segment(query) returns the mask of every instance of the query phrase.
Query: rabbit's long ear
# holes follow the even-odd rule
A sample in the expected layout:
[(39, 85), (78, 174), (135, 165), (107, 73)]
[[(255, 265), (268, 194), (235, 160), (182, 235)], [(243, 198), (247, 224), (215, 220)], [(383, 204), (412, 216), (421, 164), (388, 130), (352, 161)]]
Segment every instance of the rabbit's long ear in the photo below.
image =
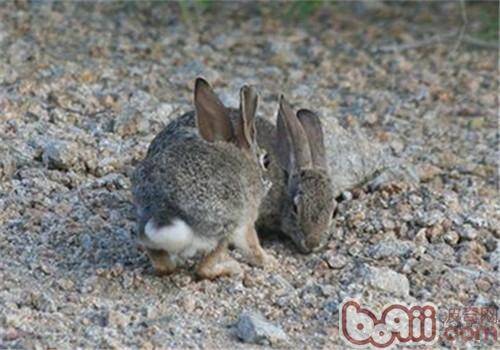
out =
[(300, 122), (293, 112), (292, 108), (285, 99), (281, 95), (279, 108), (277, 125), (278, 147), (278, 158), (283, 167), (290, 173), (295, 170), (303, 169), (312, 167), (312, 161), (308, 138)]
[[(277, 121), (277, 136), (277, 153), (278, 161), (282, 168), (288, 172), (292, 169), (295, 162), (291, 147), (291, 137), (287, 127), (284, 114), (280, 105), (278, 112)], [(281, 106), (281, 99), (283, 99), (283, 96), (281, 96), (280, 101)]]
[(202, 78), (197, 78), (195, 83), (194, 96), (194, 101), (196, 116), (197, 127), (202, 138), (209, 142), (220, 141), (231, 141), (233, 138), (233, 130), (229, 115), (229, 111), (221, 102), (208, 83)]
[(318, 116), (313, 112), (306, 109), (302, 109), (297, 112), (297, 116), (300, 121), (309, 141), (309, 145), (311, 152), (313, 166), (317, 168), (327, 169), (326, 153), (325, 148), (323, 131), (321, 122)]
[(258, 102), (258, 95), (255, 89), (251, 86), (244, 85), (240, 90), (240, 118), (237, 122), (235, 133), (238, 145), (243, 148), (251, 149), (255, 141), (255, 137), (256, 133), (255, 128), (255, 120)]

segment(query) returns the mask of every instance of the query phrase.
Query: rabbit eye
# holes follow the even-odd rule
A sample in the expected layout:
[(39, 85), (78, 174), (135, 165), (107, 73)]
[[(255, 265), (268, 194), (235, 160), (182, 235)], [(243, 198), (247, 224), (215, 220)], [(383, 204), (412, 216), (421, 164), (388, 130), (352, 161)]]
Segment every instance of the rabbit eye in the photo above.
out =
[(297, 195), (295, 196), (294, 197), (292, 203), (292, 204), (293, 211), (296, 215), (298, 212), (299, 196)]
[(263, 168), (263, 169), (267, 170), (269, 166), (270, 162), (270, 159), (268, 154), (267, 153), (263, 153), (260, 157), (260, 163)]

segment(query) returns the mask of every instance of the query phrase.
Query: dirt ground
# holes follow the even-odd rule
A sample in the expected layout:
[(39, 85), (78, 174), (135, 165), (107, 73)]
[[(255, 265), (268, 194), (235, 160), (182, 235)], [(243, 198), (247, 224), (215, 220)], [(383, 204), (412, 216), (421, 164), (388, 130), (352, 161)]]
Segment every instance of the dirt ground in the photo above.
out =
[[(277, 347), (323, 349), (344, 348), (339, 332), (339, 305), (346, 297), (358, 298), (374, 309), (393, 301), (411, 303), (434, 302), (445, 319), (447, 309), (474, 306), (499, 307), (500, 207), (498, 192), (498, 52), (489, 36), (498, 18), (498, 4), (445, 3), (396, 5), (379, 2), (324, 5), (305, 17), (277, 3), (264, 6), (229, 4), (181, 10), (176, 4), (156, 3), (148, 7), (134, 3), (83, 4), (6, 1), (0, 7), (0, 347), (33, 349), (116, 348), (240, 348), (257, 346), (239, 341), (233, 326), (244, 311), (257, 312), (284, 331), (288, 339)], [(386, 178), (375, 172), (369, 182), (341, 190), (332, 240), (325, 251), (303, 256), (283, 237), (264, 237), (262, 246), (279, 261), (279, 266), (269, 271), (244, 266), (243, 278), (224, 278), (214, 281), (197, 281), (189, 268), (169, 277), (157, 277), (134, 240), (135, 220), (128, 178), (152, 139), (171, 119), (191, 109), (192, 85), (198, 75), (206, 77), (227, 104), (237, 106), (241, 84), (255, 84), (261, 93), (260, 115), (274, 121), (279, 93), (284, 93), (294, 106), (315, 109), (323, 118), (337, 121), (349, 134), (361, 134), (409, 167), (417, 181)], [(495, 348), (494, 342), (439, 339), (440, 347)]]

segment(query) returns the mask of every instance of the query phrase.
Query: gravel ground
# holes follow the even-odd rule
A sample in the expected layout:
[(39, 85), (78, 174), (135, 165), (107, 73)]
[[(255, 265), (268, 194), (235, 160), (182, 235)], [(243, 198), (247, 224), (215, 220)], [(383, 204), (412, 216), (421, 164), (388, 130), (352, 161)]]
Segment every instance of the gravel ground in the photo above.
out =
[[(461, 34), (481, 30), (483, 7), (468, 5), (466, 28), (458, 4), (398, 6), (355, 4), (333, 6), (334, 11), (321, 10), (306, 20), (282, 19), (280, 6), (238, 9), (233, 5), (181, 18), (176, 4), (136, 5), (3, 2), (0, 13), (0, 348), (242, 348), (248, 346), (236, 337), (256, 318), (257, 326), (268, 321), (279, 342), (267, 338), (270, 345), (298, 348), (340, 348), (338, 306), (345, 297), (356, 297), (376, 308), (393, 301), (416, 302), (432, 301), (440, 307), (499, 304), (500, 222), (498, 195), (498, 53), (484, 48)], [(173, 117), (191, 109), (192, 82), (199, 74), (207, 78), (227, 104), (237, 106), (239, 87), (244, 83), (255, 84), (261, 93), (260, 115), (274, 119), (281, 91), (297, 106), (314, 109), (326, 120), (333, 120), (355, 139), (361, 136), (405, 164), (419, 181), (373, 173), (369, 183), (341, 189), (333, 237), (326, 251), (301, 256), (284, 237), (264, 237), (263, 245), (281, 264), (270, 272), (246, 266), (244, 278), (224, 278), (214, 281), (196, 281), (188, 268), (170, 277), (156, 277), (143, 253), (133, 240), (135, 227), (129, 176), (135, 164), (143, 157), (150, 141)], [(444, 39), (417, 45), (439, 33)], [(493, 2), (489, 11), (499, 13)], [(481, 342), (481, 348), (496, 346)]]

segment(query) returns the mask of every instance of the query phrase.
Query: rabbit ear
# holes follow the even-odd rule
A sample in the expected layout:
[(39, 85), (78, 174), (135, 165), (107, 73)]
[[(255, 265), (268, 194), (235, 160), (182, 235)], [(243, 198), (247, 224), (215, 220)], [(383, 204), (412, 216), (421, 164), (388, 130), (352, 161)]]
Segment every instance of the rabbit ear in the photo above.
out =
[(258, 101), (258, 95), (255, 89), (251, 86), (244, 85), (240, 91), (240, 119), (237, 123), (235, 132), (238, 146), (250, 149), (254, 143), (255, 137), (255, 119)]
[(201, 78), (197, 78), (195, 83), (194, 96), (194, 102), (196, 113), (196, 121), (199, 132), (202, 138), (209, 142), (220, 141), (231, 141), (233, 138), (233, 130), (229, 115), (229, 111), (222, 103), (213, 91), (208, 82)]
[[(289, 172), (296, 170), (312, 167), (312, 161), (308, 138), (300, 122), (293, 112), (291, 107), (285, 99), (284, 96), (281, 96), (278, 117), (277, 129), (278, 131), (278, 151), (280, 162)], [(287, 159), (285, 162), (285, 154)]]
[(327, 169), (326, 155), (323, 132), (321, 122), (318, 116), (313, 112), (306, 109), (302, 109), (297, 112), (297, 116), (300, 121), (309, 141), (309, 146), (311, 150), (312, 162), (315, 168)]
[[(293, 167), (294, 160), (294, 156), (291, 150), (291, 142), (290, 135), (287, 129), (285, 117), (281, 111), (281, 107), (279, 108), (277, 119), (277, 155), (278, 161), (281, 166), (285, 170), (290, 173), (290, 172)], [(280, 106), (281, 102), (283, 95), (280, 99)]]

